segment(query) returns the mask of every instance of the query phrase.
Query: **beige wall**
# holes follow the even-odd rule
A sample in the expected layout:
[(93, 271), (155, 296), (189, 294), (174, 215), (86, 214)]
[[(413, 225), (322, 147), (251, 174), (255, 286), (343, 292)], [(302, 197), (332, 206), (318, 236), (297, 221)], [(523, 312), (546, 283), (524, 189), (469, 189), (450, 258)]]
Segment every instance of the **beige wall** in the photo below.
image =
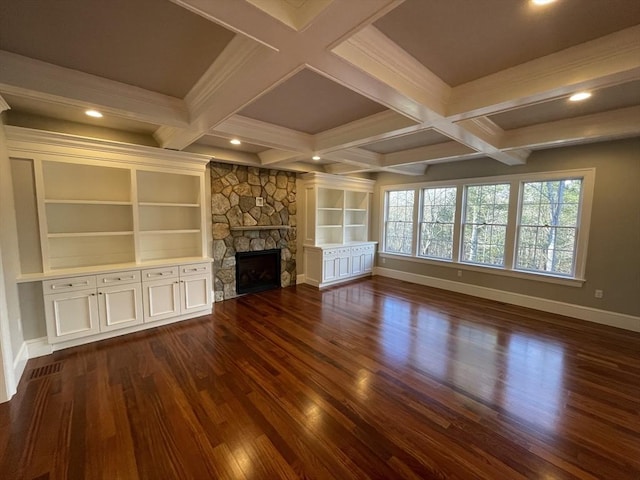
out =
[[(585, 276), (587, 280), (582, 287), (564, 286), (536, 281), (465, 270), (462, 279), (456, 278), (456, 268), (429, 265), (408, 260), (387, 258), (384, 267), (405, 272), (472, 284), (490, 288), (625, 314), (640, 316), (640, 138), (538, 151), (532, 153), (526, 165), (509, 167), (491, 159), (481, 159), (430, 166), (423, 177), (412, 177), (390, 174), (379, 174), (374, 196), (372, 222), (374, 240), (380, 240), (380, 186), (476, 177), (586, 168), (596, 168), (595, 188)], [(604, 299), (594, 298), (594, 289), (604, 290)]]
[(2, 272), (4, 280), (4, 303), (6, 307), (6, 316), (5, 323), (8, 327), (12, 354), (15, 359), (21, 348), (24, 341), (22, 333), (21, 316), (18, 293), (18, 289), (16, 280), (20, 273), (19, 255), (16, 223), (10, 162), (6, 141), (2, 117), (0, 117), (0, 243), (0, 253), (2, 257)]

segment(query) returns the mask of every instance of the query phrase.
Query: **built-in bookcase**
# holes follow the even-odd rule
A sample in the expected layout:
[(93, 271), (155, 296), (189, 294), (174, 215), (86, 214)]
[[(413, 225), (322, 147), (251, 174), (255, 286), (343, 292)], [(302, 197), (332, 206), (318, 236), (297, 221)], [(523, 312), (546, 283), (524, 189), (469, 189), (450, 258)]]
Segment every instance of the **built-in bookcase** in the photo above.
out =
[(49, 268), (53, 270), (91, 266), (135, 262), (135, 250), (133, 216), (133, 204), (131, 194), (131, 173), (129, 169), (49, 161), (42, 161), (40, 173), (43, 193), (41, 203), (43, 207), (45, 229), (42, 240)]
[(348, 178), (316, 173), (306, 175), (305, 194), (306, 210), (305, 243), (311, 245), (341, 245), (368, 241), (369, 231), (369, 220), (370, 198), (373, 188), (373, 182), (368, 180)]
[(140, 248), (140, 261), (200, 256), (202, 251), (201, 178), (198, 176), (148, 171), (137, 171), (137, 185), (139, 216)]
[(206, 212), (204, 206), (205, 171), (208, 160), (205, 156), (75, 137), (7, 126), (12, 165), (16, 166), (14, 189), (24, 188), (23, 192), (32, 191), (36, 201), (21, 203), (22, 210), (19, 219), (35, 218), (36, 222), (18, 224), (22, 264), (27, 258), (41, 257), (41, 272), (35, 271), (37, 263), (32, 262), (22, 270), (30, 276), (97, 271), (107, 268), (116, 268), (206, 258)]

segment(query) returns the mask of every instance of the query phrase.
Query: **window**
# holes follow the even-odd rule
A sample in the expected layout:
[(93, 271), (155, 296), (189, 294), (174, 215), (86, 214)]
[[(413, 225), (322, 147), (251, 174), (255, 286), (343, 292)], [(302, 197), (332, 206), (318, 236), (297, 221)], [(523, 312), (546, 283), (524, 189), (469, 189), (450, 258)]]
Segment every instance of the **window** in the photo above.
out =
[(523, 182), (520, 218), (518, 229), (517, 251), (515, 268), (539, 272), (547, 272), (559, 275), (573, 276), (574, 272), (576, 244), (582, 185), (582, 179), (560, 179), (562, 180), (531, 182)]
[(471, 263), (500, 266), (504, 265), (505, 255), (505, 246), (508, 216), (510, 187), (508, 183), (466, 186), (465, 204), (463, 228), (463, 252), (462, 261)]
[(485, 178), (450, 180), (429, 183), (382, 187), (385, 218), (381, 230), (384, 255), (402, 254), (419, 262), (439, 264), (459, 269), (471, 270), (578, 286), (584, 281), (591, 209), (595, 179), (595, 169), (578, 170), (508, 175)]
[(414, 190), (402, 190), (400, 191), (391, 191), (387, 192), (385, 232), (385, 251), (391, 253), (412, 254), (413, 226), (413, 218), (415, 194)]
[(442, 188), (425, 188), (422, 192), (422, 216), (420, 224), (420, 244), (418, 255), (423, 257), (449, 260), (453, 258), (453, 237), (456, 206), (456, 187), (444, 187)]

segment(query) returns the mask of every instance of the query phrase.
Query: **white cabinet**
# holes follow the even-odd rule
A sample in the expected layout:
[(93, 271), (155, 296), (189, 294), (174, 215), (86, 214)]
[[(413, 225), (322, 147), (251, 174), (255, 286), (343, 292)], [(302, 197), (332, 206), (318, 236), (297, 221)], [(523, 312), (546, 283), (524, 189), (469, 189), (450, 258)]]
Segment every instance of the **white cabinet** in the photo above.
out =
[(45, 316), (47, 323), (48, 338), (50, 343), (57, 343), (136, 325), (142, 323), (142, 295), (139, 271), (122, 271), (106, 274), (43, 281), (45, 305)]
[(304, 195), (305, 223), (303, 227), (304, 237), (304, 266), (306, 283), (321, 287), (366, 275), (372, 274), (376, 243), (368, 241), (370, 206), (374, 181), (319, 173), (310, 173), (303, 176), (304, 182)]
[(176, 265), (158, 268), (142, 270), (143, 301), (144, 305), (144, 323), (152, 322), (180, 315), (179, 267)]
[(195, 312), (200, 312), (211, 307), (211, 265), (208, 261), (203, 263), (143, 270), (144, 322), (151, 322), (181, 315), (189, 314)]
[(127, 270), (95, 275), (98, 297), (98, 307), (101, 333), (138, 325), (143, 322), (142, 307), (142, 291), (140, 281), (140, 271), (136, 270)]
[(322, 287), (332, 284), (338, 283), (371, 274), (373, 269), (373, 261), (376, 243), (372, 241), (347, 247), (322, 247), (308, 246), (304, 247), (305, 259), (305, 278), (307, 283), (315, 286)]
[(171, 265), (151, 269), (118, 271), (94, 275), (47, 280), (43, 282), (47, 328), (49, 343), (55, 344), (88, 337), (84, 343), (97, 335), (96, 339), (108, 338), (110, 333), (127, 328), (127, 332), (142, 328), (144, 324), (163, 320), (167, 321), (184, 319), (211, 311), (211, 265), (208, 261), (195, 264)]
[(83, 290), (73, 290), (61, 293), (45, 295), (45, 314), (49, 343), (53, 343), (80, 338), (98, 333), (100, 329), (97, 297), (95, 289)]

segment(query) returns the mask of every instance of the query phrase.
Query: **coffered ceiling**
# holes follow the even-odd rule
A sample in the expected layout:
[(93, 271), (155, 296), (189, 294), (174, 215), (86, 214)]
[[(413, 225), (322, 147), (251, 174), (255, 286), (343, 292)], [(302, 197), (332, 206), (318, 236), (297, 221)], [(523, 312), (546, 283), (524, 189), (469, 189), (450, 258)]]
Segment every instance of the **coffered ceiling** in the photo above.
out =
[[(524, 164), (532, 150), (640, 135), (640, 3), (636, 0), (559, 0), (546, 5), (534, 5), (531, 0), (444, 0), (63, 0), (0, 0), (0, 104), (11, 108), (6, 121), (28, 123), (26, 117), (51, 118), (145, 134), (160, 147), (204, 152), (221, 161), (302, 171), (319, 168), (334, 173), (392, 171), (410, 175), (423, 173), (430, 163), (485, 157), (510, 165)], [(569, 102), (568, 96), (583, 89), (593, 95), (582, 103)], [(99, 109), (105, 117), (95, 120), (84, 115), (86, 108)], [(230, 145), (230, 139), (240, 139), (241, 145)]]

